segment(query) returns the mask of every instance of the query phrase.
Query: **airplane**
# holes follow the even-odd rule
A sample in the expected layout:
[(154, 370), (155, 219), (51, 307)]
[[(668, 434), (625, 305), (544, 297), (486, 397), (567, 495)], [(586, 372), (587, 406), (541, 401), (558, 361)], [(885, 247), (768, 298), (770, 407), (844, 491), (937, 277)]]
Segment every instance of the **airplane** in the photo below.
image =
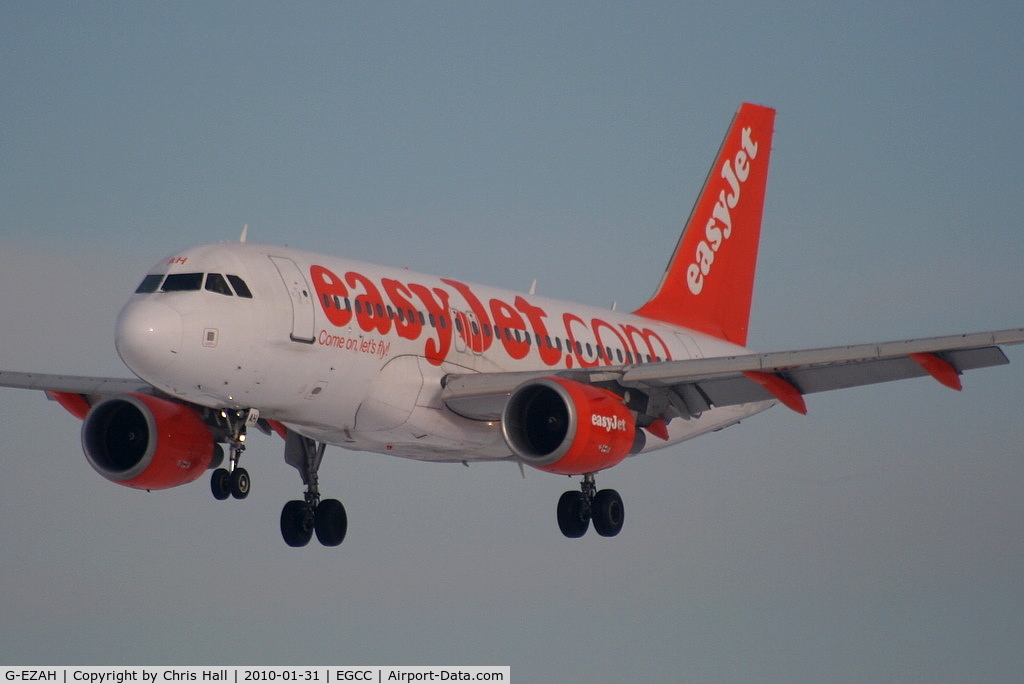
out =
[(283, 505), (279, 526), (286, 545), (301, 548), (314, 537), (325, 546), (341, 545), (348, 528), (347, 512), (340, 500), (321, 497), (318, 473), (327, 445), (432, 462), (507, 462), (581, 479), (579, 489), (563, 493), (554, 511), (562, 535), (581, 538), (592, 524), (598, 536), (616, 536), (624, 525), (624, 501), (614, 489), (597, 489), (596, 476), (627, 459), (739, 423), (778, 404), (805, 414), (807, 394), (895, 380), (928, 376), (959, 391), (963, 371), (1009, 363), (1000, 346), (1024, 343), (1024, 328), (838, 347), (759, 353), (746, 346), (775, 115), (771, 108), (744, 102), (735, 114), (654, 295), (632, 314), (284, 247), (241, 240), (186, 248), (160, 261), (146, 274), (117, 317), (115, 340), (117, 353), (136, 378), (87, 377), (0, 371), (0, 386), (40, 390), (80, 420), (84, 455), (98, 474), (119, 485), (146, 490), (166, 489), (195, 481), (209, 470), (213, 497), (245, 499), (252, 485), (242, 461), (249, 429), (282, 437), (285, 462), (299, 471), (305, 494)]

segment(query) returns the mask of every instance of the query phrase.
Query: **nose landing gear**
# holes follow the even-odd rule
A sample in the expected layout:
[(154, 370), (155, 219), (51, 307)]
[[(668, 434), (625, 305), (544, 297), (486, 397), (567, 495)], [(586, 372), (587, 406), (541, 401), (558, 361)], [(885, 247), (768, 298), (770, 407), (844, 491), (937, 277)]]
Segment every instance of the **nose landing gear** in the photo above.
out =
[(622, 500), (618, 492), (612, 489), (597, 491), (594, 473), (585, 474), (579, 491), (567, 491), (560, 497), (557, 508), (557, 518), (559, 527), (564, 536), (571, 538), (579, 538), (585, 534), (592, 519), (596, 533), (602, 536), (609, 537), (615, 536), (621, 531), (624, 521), (624, 509)]
[(232, 496), (237, 499), (244, 499), (249, 495), (251, 488), (251, 480), (247, 470), (238, 466), (239, 460), (245, 449), (246, 427), (257, 424), (259, 413), (254, 408), (246, 411), (221, 411), (219, 417), (226, 429), (230, 455), (228, 468), (217, 468), (210, 478), (211, 491), (215, 499), (224, 500)]

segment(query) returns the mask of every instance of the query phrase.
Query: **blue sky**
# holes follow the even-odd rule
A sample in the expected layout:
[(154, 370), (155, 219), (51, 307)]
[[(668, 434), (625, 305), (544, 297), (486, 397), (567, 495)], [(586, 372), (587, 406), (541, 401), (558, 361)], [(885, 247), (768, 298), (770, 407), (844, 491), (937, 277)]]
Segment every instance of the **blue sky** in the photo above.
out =
[[(993, 3), (858, 4), (844, 9), (808, 2), (690, 8), (681, 3), (37, 3), (0, 4), (0, 368), (122, 376), (111, 329), (121, 303), (153, 262), (186, 245), (236, 238), (245, 223), (251, 238), (523, 290), (537, 277), (541, 294), (601, 305), (638, 306), (652, 292), (734, 109), (744, 100), (778, 108), (750, 344), (762, 351), (1020, 326), (1024, 251), (1021, 124), (1024, 10)], [(400, 663), (509, 664), (517, 681), (658, 679), (731, 681), (1008, 680), (1024, 671), (1024, 553), (1020, 409), (1024, 350), (1010, 349), (1011, 366), (969, 374), (961, 395), (924, 380), (812, 397), (806, 418), (778, 408), (730, 430), (626, 463), (600, 477), (626, 499), (627, 522), (619, 538), (565, 541), (556, 529), (553, 505), (570, 480), (504, 466), (434, 466), (330, 449), (321, 480), (349, 509), (351, 536), (340, 549), (287, 550), (276, 531), (280, 506), (302, 490), (276, 439), (258, 438), (246, 454), (255, 489), (247, 502), (214, 502), (203, 483), (155, 494), (123, 490), (97, 477), (80, 454), (77, 421), (37, 394), (0, 390), (0, 576), (0, 663)]]

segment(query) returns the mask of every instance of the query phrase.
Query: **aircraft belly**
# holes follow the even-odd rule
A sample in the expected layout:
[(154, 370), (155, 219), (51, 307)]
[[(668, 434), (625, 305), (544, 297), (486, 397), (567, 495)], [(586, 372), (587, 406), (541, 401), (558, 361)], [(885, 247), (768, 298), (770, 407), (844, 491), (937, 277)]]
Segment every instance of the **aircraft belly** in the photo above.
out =
[[(452, 368), (438, 368), (417, 355), (401, 355), (391, 359), (382, 367), (370, 373), (360, 364), (353, 364), (339, 384), (350, 391), (340, 393), (335, 381), (318, 398), (311, 397), (280, 412), (282, 423), (308, 437), (351, 450), (372, 452), (426, 461), (448, 462), (500, 460), (512, 456), (502, 437), (499, 423), (468, 420), (450, 411), (440, 399), (441, 377)], [(354, 386), (367, 387), (364, 392), (355, 391)]]
[(334, 427), (289, 424), (289, 427), (308, 437), (350, 450), (384, 454), (417, 460), (439, 462), (492, 461), (510, 458), (511, 454), (501, 435), (499, 424), (466, 420), (450, 412), (417, 406), (410, 413), (407, 420), (401, 425), (393, 428), (377, 430), (342, 429)]

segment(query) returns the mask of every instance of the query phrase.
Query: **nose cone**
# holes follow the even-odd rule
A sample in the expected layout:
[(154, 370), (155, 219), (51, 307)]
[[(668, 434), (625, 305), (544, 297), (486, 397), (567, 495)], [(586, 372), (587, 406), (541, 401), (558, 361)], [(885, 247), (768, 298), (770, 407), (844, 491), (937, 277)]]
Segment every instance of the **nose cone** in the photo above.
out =
[(121, 311), (117, 320), (115, 341), (117, 352), (125, 364), (139, 377), (157, 386), (164, 384), (160, 382), (166, 372), (174, 363), (178, 356), (182, 343), (183, 327), (181, 315), (173, 308), (150, 297), (145, 297), (128, 303)]

